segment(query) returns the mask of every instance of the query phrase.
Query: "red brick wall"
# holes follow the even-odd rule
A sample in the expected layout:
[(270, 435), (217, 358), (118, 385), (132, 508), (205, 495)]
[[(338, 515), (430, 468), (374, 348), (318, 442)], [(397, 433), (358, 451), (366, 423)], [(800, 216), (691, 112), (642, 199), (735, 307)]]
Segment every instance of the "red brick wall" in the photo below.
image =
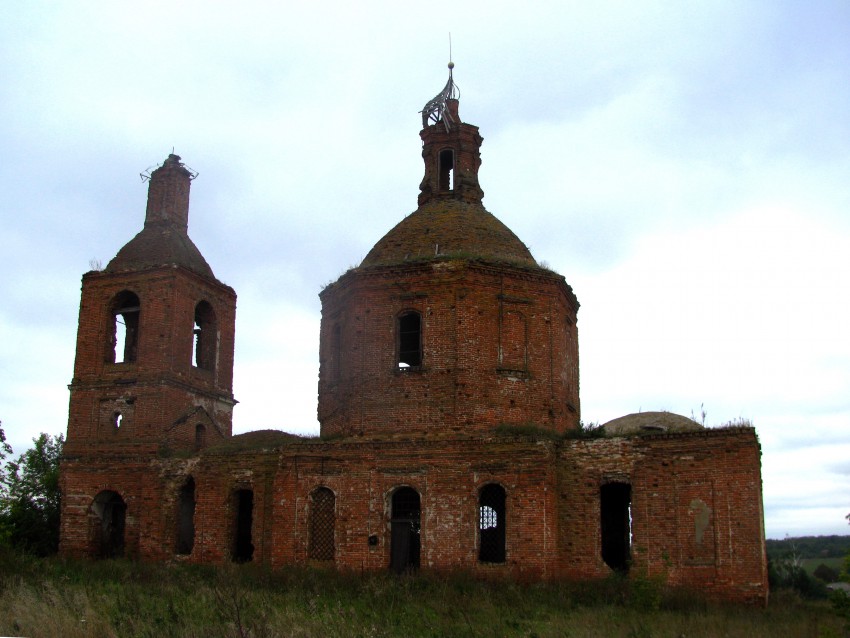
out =
[[(232, 388), (235, 312), (235, 294), (230, 288), (181, 268), (162, 268), (129, 274), (92, 272), (84, 275), (74, 377), (72, 381), (67, 444), (72, 452), (78, 443), (89, 445), (95, 440), (108, 444), (141, 440), (163, 442), (182, 447), (193, 444), (196, 424), (205, 424), (210, 439), (231, 434)], [(125, 290), (135, 293), (140, 301), (138, 352), (135, 363), (108, 363), (107, 358), (111, 333), (110, 303), (115, 296)], [(204, 370), (192, 366), (194, 316), (195, 306), (204, 299), (215, 309), (218, 335), (217, 364), (214, 370)], [(117, 410), (123, 414), (121, 428), (116, 431), (108, 417)]]
[[(560, 431), (578, 427), (579, 415), (576, 305), (562, 277), (541, 269), (524, 269), (454, 260), (399, 267), (383, 267), (352, 271), (324, 291), (320, 345), (319, 417), (323, 434), (389, 435), (413, 433), (439, 435), (489, 431), (501, 424), (532, 424)], [(422, 314), (422, 369), (398, 370), (397, 316), (411, 310)]]
[[(254, 494), (252, 537), (255, 561), (277, 567), (310, 563), (308, 553), (311, 492), (323, 486), (335, 494), (335, 568), (377, 572), (390, 567), (390, 503), (394, 490), (407, 485), (421, 496), (421, 568), (440, 571), (464, 570), (488, 577), (508, 577), (531, 580), (565, 578), (604, 578), (612, 572), (601, 558), (600, 487), (609, 481), (631, 484), (632, 575), (658, 577), (674, 585), (697, 589), (712, 597), (758, 603), (766, 602), (767, 584), (762, 522), (759, 445), (752, 428), (645, 437), (561, 441), (492, 437), (472, 439), (292, 443), (275, 449), (264, 446), (240, 451), (239, 438), (196, 457), (177, 459), (124, 456), (66, 460), (63, 466), (63, 553), (86, 555), (86, 516), (92, 500), (103, 488), (119, 492), (128, 504), (127, 553), (156, 561), (175, 556), (177, 493), (190, 475), (196, 483), (195, 546), (189, 561), (222, 562), (230, 560), (235, 530), (235, 489), (252, 489)], [(506, 495), (506, 563), (478, 563), (478, 499), (480, 488), (492, 482), (504, 487)]]
[(560, 518), (560, 558), (563, 576), (573, 578), (601, 577), (611, 572), (601, 558), (600, 517), (600, 486), (607, 482), (624, 482), (631, 485), (632, 549), (633, 573), (665, 578), (670, 584), (694, 588), (719, 597), (766, 603), (767, 581), (761, 493), (760, 448), (753, 429), (741, 428), (643, 437), (617, 438), (570, 442), (563, 448), (559, 464)]

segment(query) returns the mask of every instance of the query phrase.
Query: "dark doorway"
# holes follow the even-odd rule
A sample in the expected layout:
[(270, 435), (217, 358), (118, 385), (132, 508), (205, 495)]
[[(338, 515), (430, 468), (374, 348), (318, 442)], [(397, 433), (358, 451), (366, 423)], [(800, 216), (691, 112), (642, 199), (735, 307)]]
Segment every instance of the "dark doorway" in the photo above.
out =
[(196, 504), (195, 493), (195, 483), (193, 478), (191, 476), (180, 490), (178, 496), (177, 529), (177, 533), (176, 550), (177, 554), (188, 555), (192, 553), (193, 549), (195, 532), (194, 523), (194, 516)]
[(94, 541), (93, 554), (95, 558), (117, 558), (124, 556), (125, 536), (126, 504), (120, 495), (113, 491), (103, 491), (96, 496), (92, 504)]
[(234, 492), (234, 503), (235, 515), (232, 560), (239, 563), (249, 562), (253, 559), (254, 547), (252, 541), (253, 507), (253, 489), (239, 489)]
[(613, 482), (601, 486), (600, 493), (602, 558), (614, 571), (628, 572), (630, 562), (631, 530), (631, 486), (627, 483)]
[(498, 484), (488, 484), (481, 489), (479, 497), (479, 561), (490, 563), (504, 563), (506, 559), (505, 510), (505, 490)]
[(420, 563), (421, 532), (420, 527), (421, 510), (420, 495), (411, 487), (402, 487), (395, 491), (392, 498), (391, 527), (391, 570), (397, 573), (419, 569)]

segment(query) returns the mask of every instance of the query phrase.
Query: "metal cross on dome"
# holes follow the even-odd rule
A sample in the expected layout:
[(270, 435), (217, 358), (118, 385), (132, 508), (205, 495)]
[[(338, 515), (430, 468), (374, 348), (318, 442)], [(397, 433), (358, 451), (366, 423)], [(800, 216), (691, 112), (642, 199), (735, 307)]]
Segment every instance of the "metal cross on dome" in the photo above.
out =
[(447, 108), (447, 101), (450, 99), (459, 99), (459, 89), (453, 80), (452, 71), (454, 67), (454, 63), (450, 61), (448, 64), (449, 72), (449, 78), (447, 83), (441, 92), (428, 102), (421, 111), (422, 117), (423, 128), (428, 126), (429, 122), (436, 124), (442, 120), (448, 133), (453, 123), (450, 112)]

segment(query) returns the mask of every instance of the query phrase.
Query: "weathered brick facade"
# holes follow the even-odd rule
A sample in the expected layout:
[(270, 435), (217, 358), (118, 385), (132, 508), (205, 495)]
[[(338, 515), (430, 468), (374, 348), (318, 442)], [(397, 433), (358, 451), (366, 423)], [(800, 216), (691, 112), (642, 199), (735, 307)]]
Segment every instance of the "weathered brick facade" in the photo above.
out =
[(275, 567), (308, 563), (362, 571), (419, 568), (530, 580), (604, 577), (614, 569), (664, 577), (672, 584), (699, 589), (715, 597), (761, 603), (767, 597), (759, 445), (753, 428), (706, 430), (679, 416), (682, 427), (661, 427), (597, 438), (580, 437), (577, 300), (564, 278), (538, 265), (522, 242), (484, 208), (478, 177), (480, 136), (476, 127), (461, 122), (449, 82), (442, 109), (421, 131), (425, 168), (418, 208), (379, 241), (361, 264), (323, 290), (318, 414), (323, 435), (315, 440), (267, 430), (231, 436), (235, 292), (216, 279), (187, 233), (190, 173), (173, 154), (151, 177), (145, 227), (103, 271), (84, 274), (67, 440), (61, 475), (63, 498), (61, 550), (65, 555), (101, 557), (124, 555), (147, 560), (181, 559), (197, 562), (256, 561)]

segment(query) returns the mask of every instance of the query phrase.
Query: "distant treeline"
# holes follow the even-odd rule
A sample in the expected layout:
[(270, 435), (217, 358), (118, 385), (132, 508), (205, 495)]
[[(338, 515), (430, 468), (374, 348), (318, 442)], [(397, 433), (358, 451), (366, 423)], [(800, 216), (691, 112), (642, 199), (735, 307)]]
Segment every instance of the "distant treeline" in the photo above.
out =
[(793, 558), (805, 559), (810, 558), (842, 558), (850, 552), (850, 536), (829, 535), (831, 536), (808, 536), (792, 538), (787, 538), (780, 540), (766, 539), (766, 548), (768, 559), (775, 560)]

